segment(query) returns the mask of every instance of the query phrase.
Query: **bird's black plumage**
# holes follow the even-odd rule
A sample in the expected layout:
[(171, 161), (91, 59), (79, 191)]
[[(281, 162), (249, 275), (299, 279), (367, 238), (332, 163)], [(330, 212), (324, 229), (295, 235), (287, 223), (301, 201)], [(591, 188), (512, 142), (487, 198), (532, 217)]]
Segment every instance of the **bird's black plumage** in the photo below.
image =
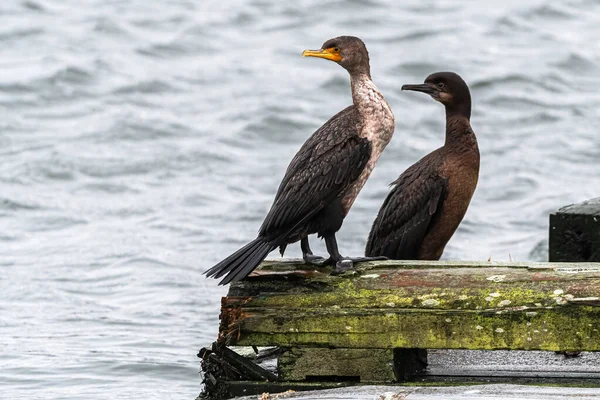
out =
[[(382, 144), (377, 142), (377, 154), (363, 129), (366, 121), (371, 117), (374, 123), (387, 116), (378, 114), (370, 115), (360, 90), (369, 90), (373, 91), (366, 48), (360, 39), (351, 37), (339, 37), (326, 42), (320, 51), (306, 51), (311, 55), (336, 61), (350, 72), (351, 77), (354, 103), (331, 118), (304, 143), (289, 165), (279, 187), (272, 206), (259, 231), (258, 237), (207, 271), (209, 277), (219, 278), (225, 276), (219, 284), (225, 284), (242, 279), (252, 272), (271, 251), (279, 247), (282, 255), (288, 243), (302, 241), (303, 255), (307, 261), (312, 255), (307, 239), (308, 235), (316, 233), (325, 239), (332, 261), (337, 262), (342, 259), (337, 250), (335, 234), (341, 227), (343, 220), (357, 193), (371, 171), (366, 169), (369, 162), (374, 163), (382, 149)], [(391, 115), (392, 129), (386, 125), (381, 130), (385, 140), (383, 148), (393, 133), (393, 115)], [(377, 109), (385, 109), (381, 104), (377, 104)]]
[(272, 206), (260, 229), (259, 234), (273, 241), (282, 236), (296, 240), (307, 235), (307, 231), (326, 233), (328, 226), (320, 226), (321, 219), (312, 219), (328, 205), (341, 194), (360, 176), (371, 154), (371, 147), (369, 141), (359, 136), (357, 130), (358, 118), (354, 106), (350, 106), (333, 117), (313, 134), (304, 144), (291, 162), (281, 183)]
[(420, 85), (404, 85), (403, 89), (422, 91), (428, 94), (445, 105), (447, 121), (446, 132), (446, 142), (444, 146), (428, 154), (401, 174), (381, 207), (370, 232), (365, 252), (366, 256), (385, 256), (391, 259), (439, 259), (448, 241), (464, 216), (477, 183), (479, 167), (479, 152), (475, 136), (470, 126), (471, 99), (467, 85), (459, 76), (453, 73), (444, 72), (431, 75)]
[[(341, 209), (340, 198), (350, 184), (360, 176), (371, 154), (370, 142), (358, 136), (356, 111), (350, 106), (333, 117), (313, 134), (301, 148), (291, 162), (280, 185), (272, 206), (260, 229), (258, 238), (207, 271), (207, 275), (218, 278), (228, 273), (221, 283), (225, 284), (245, 277), (274, 249), (297, 241), (313, 233), (317, 233), (321, 236), (337, 232), (341, 226), (344, 214), (328, 208), (332, 205)], [(330, 212), (323, 213), (324, 209)]]
[(393, 183), (394, 187), (387, 196), (374, 222), (368, 240), (365, 254), (370, 256), (377, 255), (383, 255), (391, 259), (416, 259), (420, 245), (447, 194), (448, 181), (437, 173), (439, 166), (439, 158), (436, 153), (431, 153), (410, 167)]

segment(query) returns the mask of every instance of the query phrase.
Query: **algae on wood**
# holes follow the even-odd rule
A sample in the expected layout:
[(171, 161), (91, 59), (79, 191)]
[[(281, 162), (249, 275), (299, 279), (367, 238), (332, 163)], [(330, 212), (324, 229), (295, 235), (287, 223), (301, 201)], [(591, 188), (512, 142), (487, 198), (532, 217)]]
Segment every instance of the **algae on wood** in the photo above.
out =
[(331, 349), (299, 347), (295, 347), (282, 354), (278, 361), (278, 370), (280, 379), (286, 381), (306, 381), (317, 380), (324, 381), (328, 377), (343, 377), (345, 381), (368, 382), (396, 382), (394, 371), (394, 351), (390, 349), (355, 349), (341, 348)]
[(315, 270), (301, 263), (268, 263), (248, 280), (232, 284), (229, 296), (223, 299), (221, 317), (220, 340), (232, 345), (287, 346), (310, 346), (389, 349), (398, 348), (436, 348), (558, 350), (600, 350), (600, 310), (598, 297), (600, 293), (600, 264), (571, 263), (469, 263), (384, 261), (359, 264), (357, 273), (331, 277), (329, 269)]

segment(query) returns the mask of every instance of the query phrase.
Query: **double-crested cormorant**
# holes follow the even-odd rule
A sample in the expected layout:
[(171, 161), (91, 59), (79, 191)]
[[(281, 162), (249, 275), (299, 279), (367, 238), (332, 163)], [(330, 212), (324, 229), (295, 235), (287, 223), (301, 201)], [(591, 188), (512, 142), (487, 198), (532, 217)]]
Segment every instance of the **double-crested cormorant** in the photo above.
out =
[(394, 116), (389, 106), (371, 79), (368, 51), (361, 39), (349, 36), (341, 36), (325, 42), (320, 50), (305, 50), (303, 56), (318, 57), (334, 61), (347, 70), (350, 76), (353, 104), (332, 117), (307, 140), (292, 160), (280, 185), (272, 206), (259, 231), (258, 237), (207, 271), (209, 277), (219, 278), (226, 275), (220, 284), (241, 280), (257, 267), (271, 251), (279, 247), (282, 255), (288, 244), (300, 241), (305, 262), (316, 263), (323, 258), (312, 255), (307, 236), (316, 233), (325, 240), (330, 258), (324, 262), (335, 264), (338, 271), (352, 267), (352, 259), (342, 257), (339, 253), (335, 236), (359, 192), (368, 178), (382, 152), (390, 140), (394, 130)]
[(433, 99), (444, 104), (446, 113), (446, 137), (444, 146), (430, 153), (407, 169), (393, 184), (394, 186), (384, 202), (370, 232), (365, 252), (367, 256), (385, 256), (391, 259), (439, 260), (447, 243), (464, 217), (477, 184), (480, 164), (480, 156), (476, 138), (470, 124), (471, 106), (471, 96), (467, 85), (459, 75), (451, 72), (438, 72), (427, 77), (424, 84), (410, 85), (403, 85), (402, 90), (420, 91), (430, 95)]

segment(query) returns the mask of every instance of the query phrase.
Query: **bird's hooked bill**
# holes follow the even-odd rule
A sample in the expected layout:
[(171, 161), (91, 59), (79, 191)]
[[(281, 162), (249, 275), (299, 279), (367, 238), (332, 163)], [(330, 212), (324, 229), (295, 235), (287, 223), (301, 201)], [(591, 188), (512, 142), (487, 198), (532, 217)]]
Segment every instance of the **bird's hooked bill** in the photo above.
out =
[(401, 87), (401, 90), (406, 90), (417, 91), (425, 93), (431, 95), (437, 93), (437, 90), (432, 86), (428, 84), (406, 84)]
[(339, 62), (343, 59), (339, 52), (339, 48), (336, 52), (336, 48), (327, 48), (329, 49), (309, 50), (304, 50), (302, 54), (303, 57), (314, 57), (327, 59), (332, 61)]

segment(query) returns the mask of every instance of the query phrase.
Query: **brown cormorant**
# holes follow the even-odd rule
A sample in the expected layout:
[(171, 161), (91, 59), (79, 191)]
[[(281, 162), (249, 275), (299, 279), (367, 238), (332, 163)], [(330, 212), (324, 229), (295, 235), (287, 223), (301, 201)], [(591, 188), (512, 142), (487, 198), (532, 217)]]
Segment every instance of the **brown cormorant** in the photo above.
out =
[(317, 57), (334, 61), (347, 70), (350, 76), (353, 104), (335, 115), (314, 133), (302, 146), (289, 165), (275, 197), (273, 204), (258, 233), (258, 237), (207, 271), (206, 276), (217, 278), (226, 275), (220, 284), (241, 280), (253, 271), (271, 251), (279, 247), (282, 256), (287, 245), (300, 240), (304, 261), (317, 264), (323, 258), (312, 255), (307, 236), (314, 233), (324, 238), (330, 258), (324, 262), (336, 265), (336, 270), (343, 270), (352, 267), (352, 261), (364, 260), (369, 258), (352, 259), (343, 257), (339, 253), (335, 235), (361, 189), (368, 178), (382, 152), (390, 140), (394, 130), (394, 116), (388, 104), (371, 79), (368, 51), (361, 39), (349, 36), (341, 36), (325, 42), (320, 50), (305, 50), (303, 56)]
[(391, 259), (439, 260), (447, 243), (464, 217), (477, 184), (480, 164), (480, 156), (476, 138), (470, 124), (471, 106), (471, 98), (468, 86), (460, 76), (451, 72), (438, 72), (427, 77), (424, 84), (410, 85), (403, 85), (401, 89), (424, 92), (445, 106), (446, 118), (446, 136), (444, 146), (430, 153), (407, 169), (392, 185), (394, 185), (383, 204), (372, 226), (365, 252), (367, 256), (385, 256)]

